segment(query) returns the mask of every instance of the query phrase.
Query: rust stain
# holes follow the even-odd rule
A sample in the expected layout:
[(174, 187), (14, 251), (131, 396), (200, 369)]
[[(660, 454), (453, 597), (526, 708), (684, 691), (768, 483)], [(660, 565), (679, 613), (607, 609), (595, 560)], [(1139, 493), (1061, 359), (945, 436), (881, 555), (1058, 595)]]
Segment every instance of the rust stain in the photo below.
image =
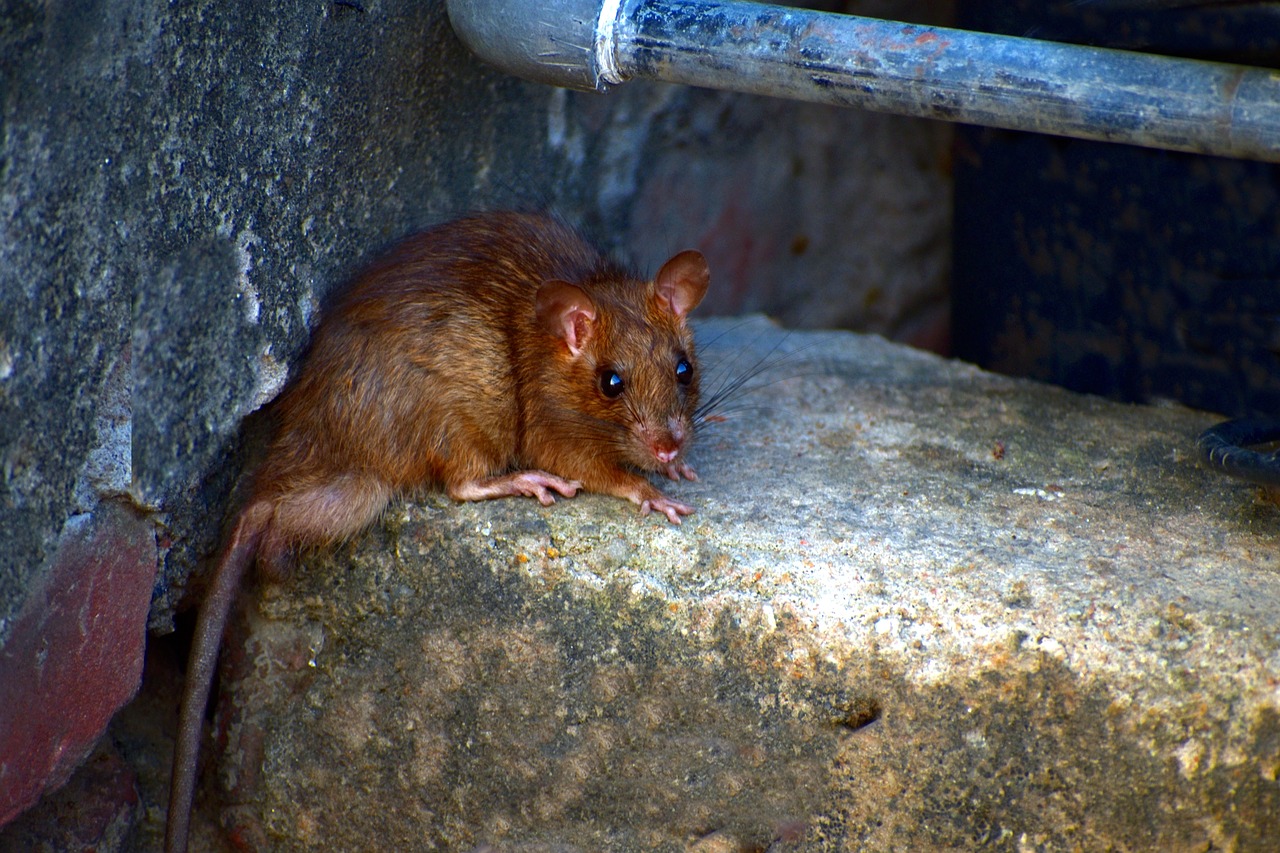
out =
[(1234, 101), (1240, 85), (1246, 72), (1245, 68), (1236, 68), (1227, 79), (1223, 88), (1223, 98), (1228, 103)]
[(1214, 123), (1225, 131), (1230, 132), (1233, 121), (1233, 104), (1247, 69), (1237, 68), (1226, 78), (1222, 87), (1223, 110)]
[(819, 20), (813, 20), (808, 22), (804, 29), (800, 32), (799, 37), (800, 40), (812, 38), (817, 38), (832, 44), (836, 41), (836, 32), (825, 21)]
[(927, 57), (927, 61), (933, 61), (943, 54), (951, 45), (951, 39), (941, 37), (937, 32), (923, 32), (916, 38), (915, 42), (916, 46), (922, 48), (926, 45), (932, 45), (933, 49)]

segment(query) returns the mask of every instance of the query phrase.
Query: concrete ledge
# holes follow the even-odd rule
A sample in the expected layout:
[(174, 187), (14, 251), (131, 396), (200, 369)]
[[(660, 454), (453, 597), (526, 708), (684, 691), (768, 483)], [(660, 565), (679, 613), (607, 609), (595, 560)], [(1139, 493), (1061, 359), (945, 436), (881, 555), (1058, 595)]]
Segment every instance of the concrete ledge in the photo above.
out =
[(217, 726), (225, 821), (244, 843), (283, 850), (362, 848), (375, 840), (386, 849), (653, 850), (807, 849), (1261, 849), (1280, 833), (1280, 510), (1253, 490), (1200, 468), (1191, 454), (1196, 434), (1214, 419), (1184, 409), (1120, 405), (993, 375), (874, 339), (841, 333), (785, 335), (760, 320), (703, 323), (704, 362), (739, 373), (760, 358), (788, 354), (727, 422), (710, 427), (693, 455), (704, 480), (671, 489), (699, 512), (678, 529), (611, 499), (587, 496), (544, 509), (527, 500), (456, 506), (437, 496), (393, 507), (382, 527), (307, 565), (291, 583), (263, 590), (246, 610), (229, 658)]

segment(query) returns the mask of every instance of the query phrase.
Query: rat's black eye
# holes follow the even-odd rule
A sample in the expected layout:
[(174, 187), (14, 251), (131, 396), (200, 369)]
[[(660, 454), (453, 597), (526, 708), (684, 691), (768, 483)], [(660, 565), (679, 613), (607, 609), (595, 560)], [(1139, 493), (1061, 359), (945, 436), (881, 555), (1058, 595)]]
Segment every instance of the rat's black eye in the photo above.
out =
[(678, 362), (675, 370), (677, 381), (682, 385), (688, 385), (692, 380), (694, 371), (692, 366), (686, 357), (681, 357)]
[(600, 374), (600, 388), (602, 393), (608, 398), (613, 399), (622, 394), (625, 386), (623, 379), (614, 369), (604, 369)]

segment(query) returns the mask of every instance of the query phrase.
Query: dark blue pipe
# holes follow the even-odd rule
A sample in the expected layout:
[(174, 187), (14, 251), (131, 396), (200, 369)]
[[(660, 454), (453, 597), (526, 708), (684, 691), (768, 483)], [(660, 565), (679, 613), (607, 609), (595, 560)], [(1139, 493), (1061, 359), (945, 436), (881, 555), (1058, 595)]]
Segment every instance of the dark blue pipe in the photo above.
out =
[(1280, 162), (1280, 73), (1271, 70), (932, 27), (756, 3), (675, 0), (447, 0), (455, 30), (476, 54), (509, 72), (554, 85), (598, 90), (639, 78), (1044, 133), (1243, 158)]

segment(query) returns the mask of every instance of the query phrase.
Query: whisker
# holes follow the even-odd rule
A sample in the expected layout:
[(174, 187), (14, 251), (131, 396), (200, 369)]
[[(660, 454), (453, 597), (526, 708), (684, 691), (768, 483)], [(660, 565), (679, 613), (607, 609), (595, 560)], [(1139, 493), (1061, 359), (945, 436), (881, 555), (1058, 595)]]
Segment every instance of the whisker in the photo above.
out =
[(714, 415), (760, 408), (740, 405), (732, 408), (725, 406), (729, 401), (741, 395), (755, 392), (800, 374), (792, 371), (763, 382), (757, 380), (785, 365), (796, 365), (798, 356), (811, 347), (807, 346), (778, 355), (790, 338), (788, 333), (776, 341), (771, 347), (744, 370), (738, 371), (732, 370), (745, 352), (745, 348), (727, 362), (722, 362), (710, 371), (713, 375), (718, 372), (721, 376), (719, 385), (703, 400), (695, 411), (694, 418), (695, 424), (702, 425), (711, 422)]
[(701, 336), (701, 332), (697, 339), (697, 343), (700, 348), (713, 348), (722, 338), (751, 324), (756, 318), (747, 317), (741, 319), (737, 322), (720, 330), (717, 334), (710, 338), (705, 338)]

